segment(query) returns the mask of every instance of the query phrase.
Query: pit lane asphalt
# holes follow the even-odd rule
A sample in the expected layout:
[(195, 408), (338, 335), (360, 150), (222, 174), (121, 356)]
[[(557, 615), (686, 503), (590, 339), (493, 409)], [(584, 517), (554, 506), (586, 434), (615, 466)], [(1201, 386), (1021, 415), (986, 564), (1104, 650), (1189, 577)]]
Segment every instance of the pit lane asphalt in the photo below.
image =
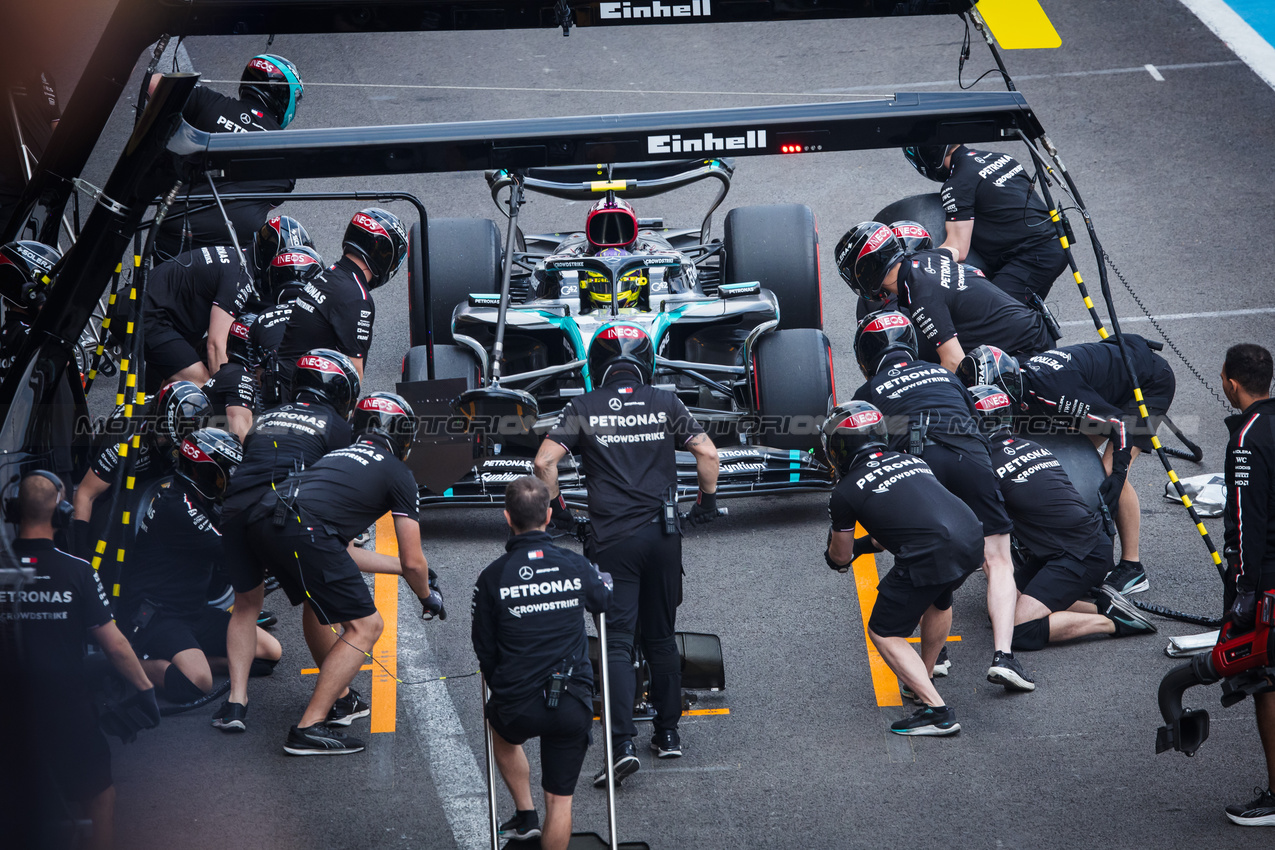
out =
[[(952, 675), (938, 684), (964, 727), (955, 739), (900, 740), (885, 728), (903, 709), (876, 707), (854, 583), (822, 564), (826, 498), (815, 495), (730, 501), (730, 517), (686, 538), (686, 596), (678, 626), (722, 635), (728, 687), (700, 707), (729, 707), (730, 715), (686, 718), (682, 760), (656, 764), (639, 738), (643, 768), (619, 794), (620, 836), (664, 848), (926, 845), (973, 847), (1269, 846), (1270, 835), (1229, 825), (1221, 808), (1248, 797), (1262, 772), (1250, 705), (1220, 709), (1216, 688), (1187, 696), (1212, 712), (1213, 735), (1195, 759), (1154, 754), (1155, 687), (1174, 662), (1162, 655), (1167, 635), (1201, 630), (1160, 620), (1161, 637), (1080, 643), (1022, 656), (1040, 686), (1034, 694), (1010, 696), (983, 681), (992, 649), (979, 578), (956, 597)], [(1272, 216), (1270, 166), (1275, 95), (1183, 6), (1150, 0), (1053, 0), (1045, 4), (1064, 41), (1059, 51), (1006, 52), (1005, 61), (1077, 180), (1108, 251), (1154, 313), (1175, 314), (1275, 307), (1266, 254)], [(314, 127), (636, 111), (831, 100), (830, 94), (953, 89), (962, 25), (943, 18), (588, 31), (360, 36), (279, 36), (272, 49), (296, 62), (308, 85), (295, 127)], [(365, 735), (368, 753), (336, 759), (288, 759), (280, 747), (312, 684), (295, 614), (275, 595), (285, 656), (273, 680), (254, 680), (248, 733), (229, 738), (207, 727), (210, 709), (172, 718), (115, 754), (120, 847), (484, 847), (480, 702), (475, 679), (400, 687), (396, 733)], [(835, 272), (830, 248), (845, 229), (901, 196), (936, 190), (891, 150), (740, 160), (728, 206), (780, 202), (810, 203), (821, 225), (825, 312), (843, 398), (859, 384), (852, 356), (853, 300)], [(426, 554), (441, 576), (452, 618), (422, 625), (406, 587), (400, 591), (399, 672), (405, 680), (474, 670), (465, 601), (478, 570), (501, 552), (504, 533), (496, 511), (427, 511), (422, 526)], [(1142, 458), (1130, 472), (1143, 506), (1142, 558), (1151, 574), (1150, 601), (1207, 614), (1218, 609), (1219, 583), (1185, 511), (1161, 499), (1166, 477), (1154, 458)], [(1239, 341), (1272, 342), (1270, 314), (1167, 320), (1163, 327), (1214, 387), (1226, 346)], [(434, 215), (496, 217), (479, 173), (310, 184), (308, 189), (385, 187), (416, 192)], [(1181, 475), (1221, 471), (1225, 410), (1167, 350), (1179, 381), (1173, 416), (1207, 451), (1203, 466), (1177, 462)], [(381, 288), (367, 388), (391, 389), (407, 342), (405, 282)], [(246, 57), (265, 49), (264, 38), (189, 39), (190, 58), (209, 80), (235, 80)], [(334, 256), (352, 204), (289, 205), (327, 256)], [(523, 216), (528, 230), (579, 226), (585, 207), (535, 197)], [(707, 193), (688, 192), (638, 203), (640, 214), (697, 222)], [(121, 103), (88, 173), (102, 178), (131, 125), (130, 103)], [(602, 795), (583, 781), (576, 797), (576, 828), (606, 831)], [(1080, 299), (1065, 276), (1050, 299), (1063, 321), (1086, 319)], [(1098, 275), (1083, 236), (1077, 257), (1096, 297)], [(991, 67), (989, 55), (975, 42), (966, 80)], [(1121, 317), (1140, 313), (1113, 277)], [(1092, 328), (1070, 325), (1065, 344), (1093, 340)], [(586, 781), (602, 760), (596, 745), (585, 762)], [(1221, 521), (1205, 521), (1220, 547)], [(990, 146), (1023, 157), (1021, 146)], [(1155, 336), (1145, 322), (1128, 330)]]

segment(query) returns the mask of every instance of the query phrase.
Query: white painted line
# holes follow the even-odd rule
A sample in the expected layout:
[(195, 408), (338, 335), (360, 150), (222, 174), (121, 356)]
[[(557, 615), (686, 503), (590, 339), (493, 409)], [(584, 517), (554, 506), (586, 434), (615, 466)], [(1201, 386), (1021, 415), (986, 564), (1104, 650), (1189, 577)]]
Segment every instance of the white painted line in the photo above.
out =
[(1154, 80), (1159, 82), (1163, 82), (1164, 78), (1154, 64), (1146, 64), (1144, 67)]
[[(417, 744), (421, 747), (457, 847), (463, 850), (482, 850), (490, 845), (485, 771), (481, 771), (458, 716), (446, 681), (398, 688), (398, 694), (406, 714), (410, 716)], [(407, 613), (409, 605), (400, 619), (399, 674), (406, 682), (441, 675), (429, 646), (424, 624), (420, 619)], [(479, 688), (477, 679), (466, 679), (454, 686)]]
[(1259, 35), (1244, 19), (1222, 0), (1180, 0), (1192, 12), (1243, 61), (1271, 87), (1275, 89), (1275, 48)]
[[(1156, 321), (1186, 320), (1193, 319), (1206, 319), (1249, 316), (1275, 313), (1275, 307), (1265, 307), (1263, 308), (1252, 308), (1241, 310), (1197, 312), (1159, 315), (1155, 317)], [(1058, 324), (1064, 327), (1092, 326), (1092, 320), (1088, 319), (1063, 321)], [(1121, 325), (1151, 322), (1145, 315), (1119, 319)]]
[[(1046, 74), (1014, 75), (1015, 82), (1064, 78), (1146, 73), (1145, 66), (1097, 69)], [(903, 91), (925, 87), (944, 87), (957, 85), (958, 80), (952, 79), (919, 82), (899, 83), (817, 90), (817, 93), (844, 93), (878, 91)], [(1158, 65), (1157, 68), (1163, 70), (1192, 70), (1240, 64), (1240, 60), (1217, 61)]]

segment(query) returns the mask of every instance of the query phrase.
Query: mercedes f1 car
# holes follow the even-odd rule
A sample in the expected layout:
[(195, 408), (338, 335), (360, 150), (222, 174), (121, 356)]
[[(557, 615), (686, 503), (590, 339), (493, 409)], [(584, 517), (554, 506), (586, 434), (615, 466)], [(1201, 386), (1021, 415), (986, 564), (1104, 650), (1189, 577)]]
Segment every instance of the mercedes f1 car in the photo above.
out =
[[(721, 495), (827, 488), (832, 478), (817, 453), (819, 426), (833, 392), (831, 351), (823, 333), (818, 241), (813, 212), (802, 204), (741, 207), (727, 213), (723, 238), (711, 237), (712, 215), (729, 190), (734, 164), (724, 158), (647, 163), (490, 170), (485, 175), (495, 201), (507, 190), (511, 223), (524, 190), (576, 201), (597, 199), (582, 232), (526, 234), (511, 225), (512, 242), (502, 250), (497, 225), (488, 219), (430, 219), (422, 251), (409, 252), (425, 259), (411, 279), (413, 347), (404, 362), (404, 382), (427, 380), (428, 340), (432, 340), (436, 380), (462, 380), (467, 391), (489, 386), (494, 379), (531, 397), (519, 428), (484, 428), (469, 444), (472, 461), (458, 481), (445, 481), (430, 445), (422, 446), (421, 469), (434, 471), (421, 490), (424, 505), (500, 502), (506, 482), (529, 472), (536, 449), (568, 400), (593, 388), (585, 353), (596, 332), (619, 319), (647, 330), (658, 350), (655, 383), (677, 394), (718, 445), (722, 460)], [(698, 227), (669, 227), (660, 219), (638, 218), (628, 202), (706, 180), (717, 181), (721, 188)], [(560, 471), (567, 500), (581, 502), (585, 495), (575, 462)], [(696, 486), (694, 457), (683, 452), (678, 459), (682, 495), (693, 496)], [(489, 409), (480, 391), (462, 412), (474, 417)], [(447, 468), (457, 474), (464, 462), (463, 450)], [(502, 310), (502, 280), (508, 301)], [(504, 324), (503, 345), (495, 347)]]

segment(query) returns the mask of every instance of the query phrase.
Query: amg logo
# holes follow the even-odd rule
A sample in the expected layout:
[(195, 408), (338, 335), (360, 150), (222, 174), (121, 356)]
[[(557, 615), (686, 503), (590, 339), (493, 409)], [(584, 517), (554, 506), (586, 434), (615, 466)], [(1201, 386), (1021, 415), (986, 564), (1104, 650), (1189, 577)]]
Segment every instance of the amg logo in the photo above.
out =
[(705, 132), (702, 138), (684, 139), (678, 134), (668, 135), (648, 136), (648, 153), (654, 154), (663, 153), (683, 153), (751, 149), (764, 149), (767, 144), (767, 130), (747, 130), (743, 136), (715, 137), (712, 132)]
[(604, 2), (599, 4), (600, 18), (606, 20), (681, 17), (711, 17), (710, 0), (691, 0), (687, 3), (665, 3), (655, 0), (649, 5), (637, 5), (626, 1), (624, 2)]

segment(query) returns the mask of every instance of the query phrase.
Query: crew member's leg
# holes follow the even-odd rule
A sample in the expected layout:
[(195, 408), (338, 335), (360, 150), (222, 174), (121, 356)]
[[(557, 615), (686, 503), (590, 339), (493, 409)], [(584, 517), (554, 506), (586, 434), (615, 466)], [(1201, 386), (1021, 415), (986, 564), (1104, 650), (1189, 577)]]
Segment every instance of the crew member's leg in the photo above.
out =
[(519, 812), (534, 811), (534, 804), (530, 789), (530, 772), (529, 763), (522, 745), (510, 743), (493, 730), (493, 754), (498, 768)]
[(1042, 299), (1047, 297), (1056, 279), (1067, 266), (1066, 257), (1060, 245), (1055, 242), (1048, 246), (1023, 251), (1011, 259), (988, 279), (991, 283), (1021, 302), (1031, 304), (1030, 297), (1034, 293)]
[[(1140, 535), (1140, 500), (1130, 478), (1126, 477), (1113, 518), (1121, 548), (1120, 561), (1107, 577), (1107, 582), (1122, 594), (1144, 591), (1150, 587), (1145, 570), (1140, 561), (1139, 545)], [(1107, 439), (1102, 459), (1105, 472), (1109, 475), (1112, 470), (1114, 443)], [(1130, 470), (1133, 460), (1143, 451), (1136, 445), (1130, 445)], [(1091, 439), (1097, 446), (1101, 446), (1105, 438), (1091, 435)]]
[(1275, 692), (1268, 692), (1254, 696), (1258, 730), (1265, 757), (1268, 776), (1266, 789), (1257, 788), (1257, 798), (1244, 803), (1228, 806), (1224, 812), (1232, 822), (1245, 826), (1275, 826)]
[(343, 639), (334, 644), (322, 663), (313, 695), (298, 726), (305, 728), (325, 721), (332, 706), (348, 686), (358, 672), (365, 658), (381, 635), (384, 625), (378, 612), (372, 615), (343, 623)]
[(234, 605), (226, 634), (227, 655), (231, 685), (228, 702), (246, 706), (248, 700), (247, 691), (249, 675), (253, 658), (257, 657), (258, 641), (256, 621), (264, 598), (264, 584), (258, 584), (255, 588), (243, 593), (236, 591)]
[(114, 786), (112, 785), (87, 801), (84, 806), (86, 817), (92, 822), (92, 833), (87, 846), (87, 850), (110, 850), (114, 847), (113, 836), (114, 809), (116, 796)]
[(546, 791), (544, 792), (546, 815), (541, 837), (541, 845), (544, 850), (566, 850), (570, 842), (572, 827), (572, 795), (562, 796)]
[(682, 587), (681, 536), (663, 534), (661, 526), (656, 523), (654, 530), (643, 533), (651, 546), (644, 563), (640, 592), (639, 613), (641, 639), (651, 678), (650, 699), (657, 712), (651, 746), (660, 758), (677, 758), (682, 754), (678, 729), (682, 708), (681, 681), (681, 662), (675, 640), (676, 612), (681, 600)]
[(1107, 588), (1098, 591), (1098, 604), (1078, 601), (1099, 582), (1111, 564), (1113, 547), (1105, 540), (1083, 560), (1058, 555), (1033, 569), (1020, 572), (1022, 590), (1016, 609), (1014, 639), (1014, 650), (1032, 651), (1042, 649), (1044, 645), (1094, 635), (1124, 636), (1156, 633), (1156, 627), (1119, 593)]
[(570, 841), (572, 822), (572, 800), (576, 783), (590, 742), (590, 730), (592, 723), (592, 708), (576, 697), (565, 697), (557, 710), (544, 710), (543, 732), (540, 736), (542, 783), (546, 811), (541, 843), (544, 850), (566, 850)]
[[(635, 772), (640, 766), (632, 740), (637, 731), (632, 716), (636, 691), (635, 650), (634, 644), (641, 588), (641, 571), (645, 550), (638, 540), (640, 536), (646, 534), (646, 530), (597, 552), (596, 562), (602, 571), (610, 573), (613, 579), (613, 590), (611, 606), (607, 613), (608, 638), (607, 659), (610, 681), (611, 735), (614, 748), (615, 772), (618, 781)], [(605, 787), (605, 768), (593, 777), (595, 787)], [(658, 530), (655, 523), (649, 528)]]
[[(226, 628), (226, 654), (231, 688), (226, 701), (214, 717), (213, 726), (222, 730), (238, 732), (246, 730), (247, 687), (254, 658), (258, 656), (257, 618), (265, 597), (265, 563), (249, 540), (248, 510), (239, 510), (223, 520), (222, 530), (226, 569), (235, 593), (230, 620)], [(299, 587), (288, 590), (289, 598), (299, 595)]]

